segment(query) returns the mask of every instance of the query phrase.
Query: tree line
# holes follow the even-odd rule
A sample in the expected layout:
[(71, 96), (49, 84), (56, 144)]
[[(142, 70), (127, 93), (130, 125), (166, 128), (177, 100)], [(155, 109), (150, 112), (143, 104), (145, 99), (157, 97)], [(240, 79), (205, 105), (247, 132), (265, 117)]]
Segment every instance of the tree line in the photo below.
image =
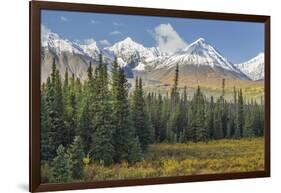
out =
[(255, 100), (245, 103), (243, 96), (242, 89), (233, 88), (233, 102), (227, 102), (224, 98), (224, 89), (225, 79), (222, 80), (222, 95), (216, 99), (212, 96), (208, 97), (204, 95), (199, 85), (191, 100), (188, 100), (186, 86), (181, 93), (178, 85), (179, 77), (179, 66), (176, 67), (173, 86), (170, 92), (165, 95), (144, 92), (142, 78), (136, 77), (134, 87), (129, 94), (129, 85), (124, 70), (119, 67), (116, 58), (112, 65), (111, 74), (108, 74), (107, 64), (103, 62), (103, 58), (100, 54), (99, 64), (94, 70), (90, 62), (87, 72), (87, 80), (81, 81), (66, 70), (63, 78), (61, 77), (54, 57), (52, 67), (52, 71), (46, 82), (41, 85), (41, 159), (53, 167), (52, 180), (64, 182), (70, 179), (80, 179), (83, 174), (83, 158), (87, 158), (105, 165), (109, 165), (126, 160), (130, 163), (134, 163), (143, 159), (143, 155), (146, 151), (149, 144), (165, 142), (172, 143), (179, 143), (205, 141), (226, 138), (234, 138), (263, 136), (264, 109), (262, 99), (259, 105)]

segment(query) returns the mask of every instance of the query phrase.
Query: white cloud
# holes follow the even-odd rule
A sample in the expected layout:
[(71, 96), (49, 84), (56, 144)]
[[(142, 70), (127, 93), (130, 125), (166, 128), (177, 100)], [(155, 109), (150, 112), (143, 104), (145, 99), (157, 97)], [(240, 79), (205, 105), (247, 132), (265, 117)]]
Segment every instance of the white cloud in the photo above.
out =
[(187, 44), (179, 35), (173, 28), (169, 23), (167, 24), (161, 24), (154, 28), (153, 35), (157, 44), (161, 50), (167, 52), (171, 52), (173, 53), (178, 51), (181, 49), (185, 48), (187, 45)]
[(69, 20), (65, 17), (63, 16), (60, 17), (61, 21), (66, 22)]
[(110, 35), (118, 35), (123, 34), (119, 31), (115, 30), (115, 31), (110, 32)]
[(105, 40), (100, 40), (99, 43), (103, 46), (110, 46), (111, 44), (108, 40), (104, 39)]

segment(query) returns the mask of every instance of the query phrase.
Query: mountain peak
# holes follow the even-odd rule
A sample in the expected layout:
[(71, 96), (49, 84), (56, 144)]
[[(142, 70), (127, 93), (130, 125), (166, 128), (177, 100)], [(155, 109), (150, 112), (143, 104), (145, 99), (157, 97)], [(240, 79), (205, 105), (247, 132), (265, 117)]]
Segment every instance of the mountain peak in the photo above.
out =
[(191, 43), (189, 47), (193, 47), (191, 46), (195, 47), (194, 46), (206, 47), (204, 46), (209, 45), (204, 38), (200, 38), (198, 39), (192, 43)]
[(260, 80), (264, 78), (264, 53), (261, 52), (253, 58), (243, 63), (238, 64), (234, 65), (239, 69), (245, 74), (253, 80)]
[(194, 42), (196, 43), (201, 43), (205, 42), (205, 39), (201, 37)]
[(242, 72), (235, 68), (231, 62), (230, 62), (219, 53), (213, 46), (206, 42), (204, 38), (199, 38), (184, 49), (180, 52), (175, 54), (170, 57), (160, 65), (157, 66), (157, 68), (168, 67), (170, 68), (176, 65), (176, 64), (180, 64), (184, 66), (188, 65), (199, 66), (206, 66), (210, 67), (214, 69), (219, 68), (235, 73), (239, 78), (243, 79), (247, 78)]
[(211, 46), (206, 42), (204, 38), (200, 38), (198, 39), (192, 43), (182, 50), (184, 52), (192, 52), (194, 50), (204, 48), (202, 49), (207, 49), (207, 50), (211, 48)]
[(257, 57), (261, 58), (259, 57), (264, 57), (264, 52), (260, 52), (256, 57), (259, 58)]
[(120, 41), (115, 43), (111, 48), (118, 49), (122, 49), (129, 48), (133, 49), (140, 48), (140, 47), (143, 48), (143, 45), (136, 42), (129, 37), (126, 38)]
[(122, 44), (123, 46), (123, 44), (128, 45), (142, 45), (136, 42), (130, 37), (126, 37), (126, 38), (114, 44), (118, 45)]
[(128, 37), (123, 40), (125, 42), (135, 42), (130, 38), (132, 37)]

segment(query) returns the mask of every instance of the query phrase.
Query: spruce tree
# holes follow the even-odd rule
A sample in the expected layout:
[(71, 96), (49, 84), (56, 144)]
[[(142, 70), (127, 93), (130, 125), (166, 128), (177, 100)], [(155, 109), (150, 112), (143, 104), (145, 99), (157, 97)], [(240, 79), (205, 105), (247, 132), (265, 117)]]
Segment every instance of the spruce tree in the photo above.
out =
[(97, 68), (96, 73), (96, 92), (94, 100), (96, 101), (93, 123), (94, 127), (94, 132), (92, 136), (92, 153), (93, 159), (98, 160), (106, 165), (109, 165), (113, 163), (114, 150), (113, 143), (113, 133), (112, 114), (112, 110), (110, 102), (110, 95), (108, 87), (108, 83), (107, 66), (103, 63), (102, 59), (102, 55), (100, 55), (100, 62)]
[(130, 110), (128, 98), (128, 92), (129, 86), (123, 69), (118, 67), (116, 58), (112, 68), (112, 86), (111, 90), (112, 106), (112, 117), (114, 129), (114, 144), (115, 154), (114, 158), (115, 162), (120, 162), (123, 160), (127, 160), (131, 162), (137, 161), (141, 159), (141, 151), (139, 143), (135, 135), (135, 131), (133, 127), (130, 115)]
[(92, 134), (94, 131), (94, 125), (93, 121), (94, 117), (94, 113), (95, 105), (98, 103), (95, 99), (95, 78), (93, 75), (93, 70), (91, 62), (90, 61), (89, 66), (87, 72), (88, 76), (87, 79), (84, 84), (83, 95), (83, 100), (81, 104), (82, 106), (82, 111), (79, 122), (79, 132), (78, 132), (81, 138), (83, 145), (84, 152), (88, 154), (91, 150), (92, 138)]
[(211, 97), (208, 109), (207, 111), (206, 124), (208, 139), (214, 139), (215, 135), (214, 120), (214, 114), (215, 108), (214, 99), (212, 95)]
[(175, 110), (176, 104), (178, 103), (179, 97), (178, 88), (179, 72), (179, 66), (177, 63), (175, 71), (174, 82), (173, 87), (171, 93), (171, 104), (172, 112), (176, 111)]
[(133, 95), (132, 115), (133, 125), (136, 131), (137, 136), (138, 136), (141, 147), (143, 151), (146, 151), (147, 147), (151, 140), (151, 125), (145, 108), (145, 104), (141, 78), (138, 79), (138, 77), (136, 78), (135, 89)]
[(253, 114), (253, 134), (256, 136), (262, 136), (263, 134), (263, 122), (262, 107), (258, 105), (256, 101), (255, 101), (253, 106), (253, 110), (251, 111), (253, 111), (252, 116)]
[(68, 153), (70, 157), (70, 163), (72, 174), (72, 178), (75, 179), (80, 179), (83, 177), (84, 173), (83, 163), (83, 159), (85, 155), (83, 149), (83, 144), (81, 138), (78, 136), (77, 135), (74, 139), (73, 143), (70, 146), (68, 150)]
[(90, 149), (92, 142), (92, 138), (91, 134), (93, 131), (93, 125), (92, 118), (93, 120), (92, 114), (90, 108), (89, 99), (86, 99), (82, 112), (79, 125), (79, 133), (81, 137), (83, 144), (83, 148), (85, 153), (89, 153), (91, 148)]
[(250, 138), (254, 137), (253, 123), (254, 115), (251, 113), (254, 113), (250, 110), (249, 109), (246, 113), (245, 111), (245, 123), (243, 127), (244, 127), (243, 130), (243, 137), (247, 137)]
[(43, 135), (48, 138), (47, 140), (43, 140), (41, 145), (45, 152), (48, 152), (48, 157), (45, 158), (50, 161), (55, 157), (57, 148), (60, 144), (64, 145), (68, 144), (65, 138), (66, 132), (64, 122), (64, 116), (63, 118), (64, 113), (63, 102), (62, 89), (62, 85), (60, 77), (59, 72), (56, 68), (55, 58), (53, 60), (52, 71), (50, 76), (47, 80), (46, 88), (45, 105), (46, 115), (48, 123), (47, 129), (41, 132), (47, 132)]
[(214, 126), (215, 130), (214, 137), (215, 139), (219, 139), (223, 138), (224, 134), (223, 132), (222, 119), (222, 111), (221, 98), (218, 98), (215, 106), (214, 117)]
[(196, 116), (196, 123), (195, 140), (198, 141), (206, 141), (207, 139), (207, 131), (205, 123), (205, 100), (202, 92), (201, 91), (199, 86), (198, 85), (196, 96), (196, 109), (197, 107)]
[(130, 149), (129, 147), (128, 160), (130, 163), (134, 163), (142, 160), (143, 159), (143, 155), (141, 147), (139, 141), (138, 137), (133, 138), (132, 140), (128, 141)]
[(71, 173), (70, 160), (69, 156), (65, 151), (65, 149), (63, 145), (60, 145), (57, 149), (56, 154), (57, 152), (57, 156), (53, 159), (52, 166), (53, 164), (52, 171), (52, 176), (50, 180), (50, 182), (57, 183), (63, 183), (70, 182), (71, 180)]
[(237, 126), (236, 137), (243, 137), (243, 134), (244, 120), (245, 122), (244, 117), (244, 108), (243, 97), (242, 90), (241, 88), (238, 94), (238, 109), (237, 122)]
[(69, 84), (68, 78), (68, 74), (67, 69), (65, 73), (65, 78), (63, 88), (63, 96), (64, 116), (64, 122), (66, 131), (64, 132), (66, 133), (65, 138), (65, 144), (67, 145), (71, 144), (73, 140), (77, 130), (78, 124), (78, 115), (77, 108), (78, 110), (77, 97), (77, 93), (75, 89), (75, 78), (73, 73), (72, 75), (70, 83)]
[(48, 114), (47, 104), (46, 100), (47, 96), (46, 95), (48, 91), (47, 90), (47, 86), (45, 86), (50, 84), (50, 78), (48, 77), (47, 79), (47, 83), (42, 85), (41, 88), (41, 93), (40, 112), (40, 155), (41, 160), (48, 160), (54, 155), (50, 154), (49, 148), (50, 149), (51, 144), (49, 140), (50, 140), (49, 136), (50, 128), (50, 120)]

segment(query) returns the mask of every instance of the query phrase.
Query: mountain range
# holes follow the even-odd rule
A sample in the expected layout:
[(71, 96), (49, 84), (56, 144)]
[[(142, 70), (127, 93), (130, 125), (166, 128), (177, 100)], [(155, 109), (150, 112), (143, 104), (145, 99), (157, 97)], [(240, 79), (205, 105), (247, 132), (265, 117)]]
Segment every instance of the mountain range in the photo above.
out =
[(102, 48), (94, 41), (82, 42), (75, 42), (61, 37), (57, 34), (50, 31), (41, 33), (41, 79), (44, 83), (51, 72), (52, 61), (54, 57), (56, 59), (57, 67), (62, 75), (67, 70), (83, 81), (87, 78), (87, 70), (90, 60), (94, 67), (98, 64), (99, 54), (102, 53), (104, 61), (109, 64), (109, 72), (110, 66), (116, 56), (119, 65), (124, 68), (128, 79), (131, 80), (136, 76), (142, 76), (146, 85), (168, 85), (172, 83), (175, 69), (179, 64), (180, 80), (180, 84), (188, 84), (215, 81), (220, 81), (222, 78), (232, 80), (237, 80), (254, 81), (263, 79), (264, 69), (264, 56), (262, 53), (250, 60), (240, 64), (233, 64), (229, 61), (216, 49), (203, 38), (200, 38), (183, 49), (175, 53), (167, 53), (160, 50), (159, 47), (146, 47), (141, 44), (136, 42), (129, 37), (108, 47)]

